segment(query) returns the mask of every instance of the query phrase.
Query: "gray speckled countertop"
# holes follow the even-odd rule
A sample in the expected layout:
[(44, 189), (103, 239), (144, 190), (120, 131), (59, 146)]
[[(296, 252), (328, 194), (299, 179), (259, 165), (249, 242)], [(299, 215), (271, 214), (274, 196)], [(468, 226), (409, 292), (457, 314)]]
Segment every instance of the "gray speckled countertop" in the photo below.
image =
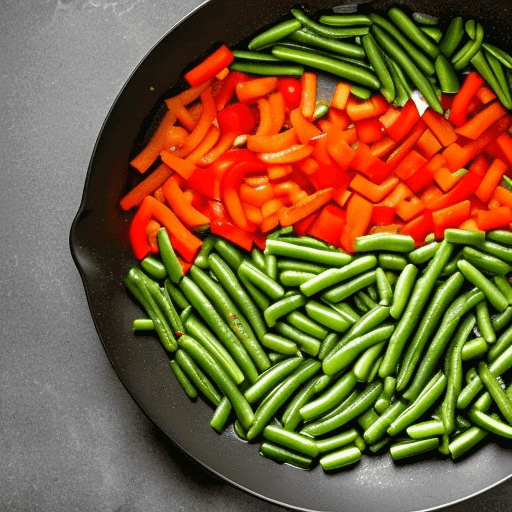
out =
[[(81, 280), (70, 254), (68, 240), (70, 226), (80, 203), (89, 160), (100, 128), (113, 102), (130, 73), (154, 44), (200, 0), (3, 0), (0, 17), (1, 76), (0, 85), (0, 164), (1, 252), (0, 291), (1, 331), (0, 379), (0, 510), (8, 512), (111, 511), (276, 511), (285, 509), (250, 496), (212, 476), (185, 457), (141, 412), (121, 384), (103, 350), (89, 312)], [(449, 508), (454, 511), (512, 509), (512, 481), (468, 502)]]

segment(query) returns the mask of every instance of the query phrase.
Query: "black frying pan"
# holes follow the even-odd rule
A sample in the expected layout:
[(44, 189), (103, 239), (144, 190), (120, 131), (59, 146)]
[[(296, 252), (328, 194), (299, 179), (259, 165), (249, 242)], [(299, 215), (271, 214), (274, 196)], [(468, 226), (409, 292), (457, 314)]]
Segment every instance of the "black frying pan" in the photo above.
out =
[[(491, 444), (457, 463), (428, 457), (410, 464), (394, 464), (388, 455), (366, 457), (354, 468), (327, 475), (319, 467), (309, 472), (274, 463), (259, 456), (258, 446), (241, 442), (230, 429), (220, 436), (208, 425), (212, 409), (201, 401), (192, 404), (177, 385), (168, 364), (168, 357), (155, 338), (133, 335), (130, 322), (142, 313), (125, 292), (123, 278), (129, 267), (135, 263), (127, 238), (127, 232), (132, 213), (121, 213), (117, 203), (135, 178), (128, 170), (128, 162), (145, 141), (142, 135), (158, 118), (163, 99), (185, 86), (181, 77), (184, 71), (203, 58), (221, 41), (234, 48), (264, 26), (287, 15), (294, 2), (290, 0), (212, 0), (190, 15), (152, 49), (133, 74), (117, 99), (101, 131), (89, 168), (82, 203), (72, 226), (70, 240), (72, 253), (83, 279), (92, 315), (105, 350), (122, 382), (146, 415), (186, 453), (214, 473), (236, 486), (264, 499), (302, 510), (404, 512), (442, 507), (480, 492), (508, 478), (512, 472), (512, 451), (503, 446)], [(403, 4), (414, 10), (447, 19), (459, 14), (481, 20), (487, 29), (488, 40), (506, 48), (510, 43), (509, 29), (512, 25), (512, 1), (479, 2), (436, 0), (412, 0)], [(324, 0), (310, 1), (307, 6), (313, 12), (334, 7), (335, 3)], [(361, 8), (387, 9), (392, 2), (365, 3)]]

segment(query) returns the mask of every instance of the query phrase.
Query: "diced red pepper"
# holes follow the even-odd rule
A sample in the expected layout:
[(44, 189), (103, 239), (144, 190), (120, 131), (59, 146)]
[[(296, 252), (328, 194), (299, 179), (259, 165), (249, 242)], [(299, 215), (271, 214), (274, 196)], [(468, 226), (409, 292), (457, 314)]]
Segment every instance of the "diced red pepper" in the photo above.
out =
[(395, 122), (386, 128), (388, 135), (396, 142), (400, 141), (412, 131), (416, 123), (421, 118), (415, 104), (412, 100), (408, 100), (400, 111), (400, 113)]
[(214, 234), (224, 238), (248, 251), (252, 250), (253, 238), (248, 232), (229, 222), (221, 220), (212, 220), (210, 227), (210, 231)]
[(308, 235), (322, 240), (335, 246), (339, 247), (342, 233), (345, 227), (346, 215), (346, 211), (333, 204), (327, 204), (320, 212), (318, 216), (307, 230)]
[(371, 223), (376, 225), (381, 226), (389, 225), (393, 223), (395, 219), (396, 208), (384, 205), (375, 204), (373, 207), (371, 219)]

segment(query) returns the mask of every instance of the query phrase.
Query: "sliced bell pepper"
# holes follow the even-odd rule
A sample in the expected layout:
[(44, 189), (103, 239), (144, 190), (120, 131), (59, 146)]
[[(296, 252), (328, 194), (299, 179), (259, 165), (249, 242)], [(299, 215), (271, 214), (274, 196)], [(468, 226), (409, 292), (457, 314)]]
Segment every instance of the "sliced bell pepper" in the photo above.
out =
[(306, 144), (313, 138), (317, 136), (322, 134), (322, 131), (312, 122), (305, 117), (302, 112), (301, 108), (297, 108), (289, 112), (290, 121), (292, 125), (296, 132), (298, 138), (301, 144)]
[(349, 186), (353, 191), (357, 192), (362, 196), (374, 203), (378, 203), (398, 185), (399, 181), (397, 177), (390, 177), (379, 185), (358, 174), (357, 173), (351, 181)]
[(396, 213), (403, 221), (407, 222), (422, 212), (425, 208), (425, 206), (421, 200), (417, 196), (413, 196), (406, 199), (401, 200), (396, 206)]
[(306, 234), (309, 227), (319, 215), (319, 211), (316, 211), (311, 214), (295, 222), (293, 225), (294, 232), (299, 236), (302, 236)]
[(197, 167), (195, 163), (189, 161), (177, 156), (171, 152), (163, 149), (160, 153), (161, 160), (177, 173), (184, 178), (188, 180)]
[(214, 78), (218, 73), (231, 64), (234, 60), (234, 56), (231, 50), (226, 45), (222, 45), (199, 64), (183, 75), (187, 81), (192, 87), (196, 87), (210, 79)]
[(344, 250), (351, 253), (355, 251), (355, 242), (356, 238), (367, 233), (371, 220), (373, 208), (373, 204), (369, 201), (356, 193), (353, 193), (348, 202), (346, 208), (346, 225), (341, 238), (341, 245)]
[(414, 239), (416, 245), (422, 245), (425, 241), (426, 236), (434, 231), (434, 225), (432, 216), (432, 212), (429, 210), (424, 210), (419, 216), (413, 219), (403, 226), (400, 231), (402, 234), (409, 235)]
[(277, 77), (270, 76), (268, 77), (263, 77), (253, 78), (247, 81), (238, 83), (235, 88), (236, 95), (241, 103), (255, 103), (261, 98), (272, 92), (276, 89), (278, 80)]
[(468, 199), (432, 212), (432, 218), (434, 226), (434, 233), (437, 238), (442, 238), (444, 235), (444, 230), (450, 228), (456, 228), (470, 217), (470, 212), (471, 204)]
[(458, 182), (452, 190), (440, 197), (426, 204), (427, 208), (433, 210), (438, 210), (446, 208), (466, 200), (476, 191), (482, 180), (482, 178), (475, 173), (470, 171)]
[(307, 230), (308, 236), (314, 237), (322, 240), (339, 248), (342, 233), (345, 226), (346, 212), (339, 207), (333, 204), (327, 204), (320, 212), (318, 216)]
[(219, 91), (214, 96), (215, 103), (218, 111), (222, 110), (228, 103), (231, 99), (235, 93), (236, 84), (246, 81), (250, 80), (250, 78), (247, 74), (237, 71), (230, 71), (226, 78), (224, 79), (221, 87)]
[(255, 187), (253, 187), (243, 182), (240, 187), (240, 200), (245, 203), (250, 204), (256, 207), (261, 207), (261, 205), (273, 197), (274, 197), (274, 189), (270, 183), (263, 184)]
[(341, 110), (345, 110), (350, 93), (350, 84), (346, 82), (339, 81), (336, 86), (333, 95), (331, 102), (331, 107)]
[(423, 166), (427, 163), (427, 159), (415, 150), (411, 149), (410, 151), (403, 159), (395, 168), (395, 173), (402, 181), (406, 181), (409, 178)]
[(371, 219), (371, 223), (380, 226), (392, 225), (395, 219), (396, 208), (384, 205), (377, 204), (373, 206)]
[(480, 230), (485, 231), (501, 228), (509, 228), (512, 221), (512, 210), (507, 206), (502, 206), (492, 210), (478, 210), (476, 217), (476, 224)]
[(308, 216), (319, 209), (330, 201), (333, 193), (333, 188), (323, 189), (305, 197), (293, 205), (289, 207), (281, 209), (278, 213), (279, 217), (279, 221), (282, 227), (286, 227), (295, 224), (302, 219)]
[(380, 96), (376, 95), (367, 100), (359, 100), (353, 96), (349, 96), (345, 110), (352, 121), (358, 121), (374, 117), (379, 117), (387, 111), (389, 107), (388, 103)]
[(496, 187), (497, 187), (507, 170), (507, 166), (501, 159), (495, 159), (491, 164), (475, 192), (475, 194), (479, 199), (485, 203), (490, 199)]
[(456, 133), (470, 139), (475, 140), (488, 128), (506, 114), (507, 112), (498, 100), (497, 101), (492, 103), (479, 112), (470, 119), (466, 121), (466, 123), (455, 129)]
[(507, 159), (507, 163), (512, 166), (512, 137), (506, 132), (500, 135), (496, 140), (497, 143), (501, 149), (503, 153)]
[(378, 118), (368, 118), (370, 119), (365, 119), (355, 122), (355, 127), (358, 139), (361, 142), (369, 144), (375, 142), (380, 141), (384, 136), (383, 128), (381, 123)]
[(425, 131), (416, 143), (416, 148), (425, 158), (430, 159), (441, 150), (443, 146), (441, 144), (433, 133), (430, 129), (426, 129)]
[(457, 140), (457, 135), (451, 123), (442, 115), (429, 108), (422, 114), (422, 119), (430, 130), (431, 130), (441, 144), (445, 147), (449, 145)]
[(498, 200), (501, 205), (507, 206), (512, 209), (512, 192), (501, 186), (497, 186), (494, 192), (494, 197)]
[(221, 237), (248, 251), (252, 250), (253, 243), (253, 239), (248, 232), (229, 222), (222, 220), (213, 220), (210, 225), (210, 229), (212, 233)]
[(401, 109), (399, 115), (394, 122), (385, 128), (388, 134), (395, 142), (399, 142), (409, 134), (413, 129), (420, 117), (419, 113), (415, 104), (410, 98)]
[(473, 99), (479, 89), (485, 84), (485, 80), (476, 72), (471, 72), (464, 81), (461, 87), (454, 97), (451, 107), (448, 119), (455, 126), (462, 126), (466, 121), (468, 113), (468, 108), (470, 103)]
[(302, 74), (301, 81), (302, 88), (301, 95), (300, 110), (302, 114), (306, 119), (311, 120), (315, 110), (317, 94), (318, 79), (316, 73), (307, 71)]
[(264, 162), (268, 164), (284, 164), (297, 162), (311, 155), (314, 148), (310, 145), (297, 144), (278, 152), (265, 153), (261, 153), (257, 156)]

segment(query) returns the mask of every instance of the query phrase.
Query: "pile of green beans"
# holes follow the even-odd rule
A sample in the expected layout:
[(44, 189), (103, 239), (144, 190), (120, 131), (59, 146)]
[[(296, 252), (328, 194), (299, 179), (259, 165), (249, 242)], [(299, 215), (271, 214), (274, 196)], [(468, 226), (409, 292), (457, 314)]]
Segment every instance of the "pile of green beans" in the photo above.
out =
[(243, 252), (221, 238), (207, 237), (188, 275), (176, 275), (165, 231), (157, 238), (164, 248), (163, 258), (149, 256), (125, 275), (126, 286), (148, 315), (133, 321), (134, 331), (154, 332), (169, 355), (171, 371), (191, 401), (200, 396), (213, 407), (210, 425), (220, 434), (231, 424), (239, 438), (260, 444), (260, 455), (275, 461), (309, 469), (319, 464), (326, 472), (357, 463), (364, 453), (372, 454), (388, 448), (393, 460), (436, 454), (440, 457), (461, 458), (485, 438), (496, 436), (512, 438), (512, 287), (509, 280), (512, 269), (512, 233), (507, 231), (477, 232), (447, 229), (444, 239), (416, 248), (409, 236), (384, 233), (357, 238), (355, 254), (347, 254), (319, 240), (295, 235), (289, 227), (268, 235), (265, 251)]
[(374, 11), (349, 14), (323, 14), (316, 20), (300, 9), (291, 9), (291, 17), (265, 28), (248, 42), (246, 47), (234, 50), (235, 58), (232, 69), (258, 75), (301, 75), (305, 68), (326, 72), (352, 84), (352, 91), (356, 96), (365, 99), (378, 89), (390, 103), (401, 106), (410, 98), (413, 90), (417, 89), (433, 109), (441, 113), (443, 109), (440, 100), (440, 93), (457, 93), (465, 70), (477, 70), (495, 92), (505, 108), (512, 109), (512, 56), (501, 49), (485, 41), (484, 26), (472, 19), (465, 20), (460, 16), (442, 23), (430, 16), (417, 13), (408, 14), (401, 7), (395, 6), (382, 13)]

